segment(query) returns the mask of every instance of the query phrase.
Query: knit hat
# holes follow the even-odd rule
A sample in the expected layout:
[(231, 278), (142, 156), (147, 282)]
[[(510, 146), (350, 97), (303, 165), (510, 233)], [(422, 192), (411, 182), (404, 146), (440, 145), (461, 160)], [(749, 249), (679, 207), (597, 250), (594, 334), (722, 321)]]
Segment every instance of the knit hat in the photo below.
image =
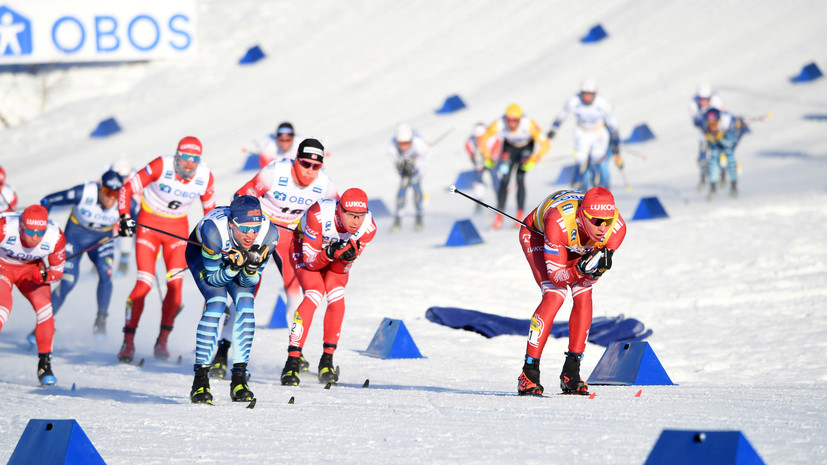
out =
[(249, 223), (259, 223), (263, 222), (265, 218), (262, 213), (259, 198), (247, 195), (243, 195), (235, 198), (230, 205), (230, 219), (238, 224)]
[(309, 138), (303, 140), (299, 145), (296, 157), (299, 160), (305, 160), (313, 163), (322, 164), (324, 160), (324, 147), (318, 139)]
[(343, 210), (353, 213), (364, 213), (368, 211), (368, 199), (366, 194), (363, 190), (356, 188), (350, 188), (341, 195), (339, 202)]
[(582, 211), (590, 218), (612, 218), (616, 210), (614, 198), (610, 191), (602, 187), (594, 187), (587, 191), (580, 205)]
[(21, 225), (25, 228), (38, 231), (47, 229), (48, 225), (48, 212), (46, 208), (40, 205), (31, 205), (24, 210), (21, 216)]
[(195, 137), (189, 136), (183, 138), (179, 143), (177, 149), (178, 153), (184, 153), (192, 155), (201, 156), (202, 154), (202, 145), (199, 139)]

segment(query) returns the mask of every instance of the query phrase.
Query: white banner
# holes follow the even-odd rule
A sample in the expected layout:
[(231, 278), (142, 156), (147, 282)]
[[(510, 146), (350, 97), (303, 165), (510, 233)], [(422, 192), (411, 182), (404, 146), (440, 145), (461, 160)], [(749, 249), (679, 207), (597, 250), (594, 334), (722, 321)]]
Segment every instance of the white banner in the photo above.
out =
[(196, 52), (196, 1), (191, 0), (0, 0), (0, 65), (30, 63), (52, 63), (147, 60), (185, 55)]

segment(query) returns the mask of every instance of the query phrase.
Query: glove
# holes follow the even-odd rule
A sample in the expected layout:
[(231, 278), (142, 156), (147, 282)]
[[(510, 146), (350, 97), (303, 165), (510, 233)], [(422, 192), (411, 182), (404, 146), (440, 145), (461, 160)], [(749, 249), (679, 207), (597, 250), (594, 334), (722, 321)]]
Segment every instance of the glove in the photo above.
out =
[(229, 263), (229, 267), (231, 271), (237, 272), (243, 268), (247, 262), (247, 255), (246, 251), (237, 249), (232, 249), (227, 254), (227, 259)]
[(614, 158), (615, 163), (619, 169), (623, 169), (624, 165), (621, 157), (619, 156), (621, 155), (615, 155)]
[(341, 259), (344, 261), (351, 261), (355, 259), (358, 253), (358, 242), (352, 239), (348, 240), (349, 241), (335, 240), (330, 242), (325, 250), (326, 256), (331, 260)]
[(536, 162), (529, 158), (528, 160), (521, 165), (521, 170), (525, 172), (527, 172), (533, 170), (536, 166)]
[(60, 280), (62, 276), (62, 272), (58, 272), (54, 270), (49, 269), (49, 270), (46, 269), (42, 262), (41, 262), (38, 269), (33, 272), (31, 278), (32, 282), (39, 285), (48, 284), (56, 282)]
[(492, 169), (495, 167), (495, 163), (493, 159), (488, 158), (486, 159), (485, 160), (484, 165), (486, 169)]
[(592, 273), (595, 278), (602, 276), (605, 272), (611, 269), (612, 263), (612, 257), (614, 250), (603, 248), (602, 251), (602, 257), (598, 261), (597, 266)]
[(548, 140), (551, 140), (556, 134), (556, 133), (555, 129), (551, 129), (546, 133)]
[(245, 273), (249, 275), (254, 275), (267, 260), (269, 251), (269, 246), (266, 245), (262, 246), (255, 244), (247, 251), (247, 261), (244, 267)]
[(595, 278), (594, 273), (597, 269), (599, 262), (603, 257), (602, 249), (595, 249), (581, 256), (575, 266), (575, 268), (578, 274), (584, 277)]
[(122, 214), (119, 219), (119, 224), (118, 232), (119, 236), (124, 237), (130, 237), (135, 234), (137, 223), (127, 214)]

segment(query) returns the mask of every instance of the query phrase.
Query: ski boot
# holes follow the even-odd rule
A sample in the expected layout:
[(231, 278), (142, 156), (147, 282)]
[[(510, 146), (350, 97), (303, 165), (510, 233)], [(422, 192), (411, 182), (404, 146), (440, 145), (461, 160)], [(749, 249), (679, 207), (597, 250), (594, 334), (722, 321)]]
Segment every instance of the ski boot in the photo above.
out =
[(117, 272), (117, 276), (122, 276), (126, 274), (128, 272), (129, 268), (129, 257), (126, 255), (122, 255), (119, 261)]
[(281, 375), (281, 384), (287, 386), (297, 386), (300, 382), (299, 376), (301, 368), (301, 357), (289, 356), (288, 357)]
[(93, 327), (93, 333), (96, 339), (106, 339), (106, 315), (100, 315), (96, 317)]
[(305, 373), (309, 372), (309, 368), (310, 364), (305, 358), (302, 353), (300, 357), (300, 372)]
[(415, 231), (422, 231), (423, 229), (423, 218), (421, 213), (417, 213), (415, 219), (415, 228), (414, 226)]
[(29, 344), (29, 350), (33, 349), (37, 346), (37, 342), (35, 334), (36, 329), (26, 336), (26, 338)]
[(730, 193), (730, 197), (734, 198), (738, 197), (737, 182), (738, 181), (732, 181), (731, 184)]
[(232, 368), (232, 373), (230, 389), (230, 395), (233, 402), (248, 402), (254, 399), (254, 395), (253, 393), (249, 388), (247, 384), (247, 363), (235, 363)]
[(717, 184), (711, 182), (710, 185), (710, 189), (707, 196), (707, 200), (711, 200), (715, 197), (717, 189)]
[(216, 355), (214, 356), (209, 373), (209, 378), (225, 379), (228, 360), (228, 351), (231, 346), (231, 342), (223, 338), (218, 344)]
[(392, 227), (392, 231), (395, 232), (400, 230), (401, 226), (401, 219), (399, 215), (396, 215)]
[(133, 361), (135, 350), (134, 343), (135, 329), (124, 328), (124, 340), (120, 351), (117, 355), (119, 361), (123, 363), (130, 363)]
[(496, 230), (500, 229), (502, 225), (503, 220), (503, 216), (501, 214), (497, 214), (492, 224), (492, 228)]
[(37, 356), (39, 357), (37, 374), (41, 385), (48, 386), (52, 386), (56, 384), (56, 378), (51, 368), (51, 361), (52, 353), (44, 353)]
[(580, 360), (584, 357), (582, 353), (565, 352), (566, 358), (560, 377), (561, 382), (560, 386), (564, 394), (589, 395), (588, 388), (588, 384), (583, 381), (580, 377)]
[(210, 392), (209, 379), (208, 374), (210, 367), (209, 365), (196, 365), (194, 367), (195, 374), (190, 396), (192, 403), (201, 403), (212, 404), (213, 395)]
[(333, 354), (323, 353), (320, 360), (318, 368), (318, 377), (320, 383), (324, 384), (337, 382), (339, 377), (338, 370), (334, 368), (333, 361)]
[[(521, 209), (520, 208), (517, 212), (517, 216), (515, 217), (519, 220), (522, 221), (524, 216), (524, 211)], [(518, 228), (522, 226), (520, 223), (516, 222), (514, 222), (513, 225), (514, 228)]]
[(157, 360), (169, 360), (170, 354), (167, 348), (167, 342), (168, 336), (172, 329), (172, 327), (162, 326), (154, 347), (154, 355)]
[(532, 395), (539, 396), (543, 394), (544, 389), (540, 382), (540, 372), (539, 368), (540, 360), (526, 355), (522, 373), (518, 378), (518, 395)]

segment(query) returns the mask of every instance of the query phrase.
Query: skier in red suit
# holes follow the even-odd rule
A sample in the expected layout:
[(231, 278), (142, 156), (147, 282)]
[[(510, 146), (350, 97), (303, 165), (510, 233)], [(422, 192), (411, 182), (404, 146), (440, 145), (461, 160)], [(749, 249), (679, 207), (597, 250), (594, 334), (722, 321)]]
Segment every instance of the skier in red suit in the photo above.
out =
[[(137, 281), (127, 300), (123, 344), (118, 356), (120, 362), (129, 363), (133, 360), (135, 351), (134, 336), (144, 308), (145, 299), (152, 287), (155, 274), (155, 265), (159, 249), (163, 246), (163, 256), (167, 271), (167, 292), (162, 305), (160, 332), (154, 347), (154, 357), (165, 361), (170, 355), (166, 344), (180, 306), (183, 275), (181, 271), (187, 268), (185, 253), (187, 242), (170, 235), (186, 238), (189, 233), (187, 211), (196, 198), (200, 198), (205, 215), (215, 207), (213, 175), (205, 164), (201, 162), (202, 143), (196, 137), (185, 137), (179, 142), (175, 155), (161, 156), (153, 160), (143, 169), (130, 178), (119, 192), (118, 209), (120, 214), (119, 233), (124, 238), (136, 234)], [(136, 222), (130, 216), (130, 203), (132, 196), (142, 192), (141, 208)]]
[(568, 350), (560, 378), (562, 392), (568, 394), (588, 394), (588, 386), (580, 377), (579, 370), (592, 320), (592, 287), (604, 273), (611, 268), (613, 255), (626, 236), (626, 225), (615, 205), (614, 198), (610, 191), (602, 187), (594, 187), (585, 193), (566, 190), (556, 192), (548, 197), (526, 217), (520, 231), (521, 245), (536, 282), (542, 291), (542, 299), (531, 320), (523, 371), (518, 379), (518, 394), (540, 395), (544, 391), (540, 381), (539, 363), (555, 316), (562, 305), (569, 289), (572, 293), (573, 306), (569, 320), (569, 339)]

